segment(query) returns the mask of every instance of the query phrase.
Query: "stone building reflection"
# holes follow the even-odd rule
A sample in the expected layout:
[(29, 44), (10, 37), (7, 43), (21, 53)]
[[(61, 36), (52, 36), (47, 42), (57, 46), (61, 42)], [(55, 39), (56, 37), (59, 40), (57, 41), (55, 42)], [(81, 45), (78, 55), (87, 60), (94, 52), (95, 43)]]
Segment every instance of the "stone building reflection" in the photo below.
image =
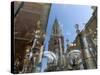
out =
[(22, 2), (14, 2), (14, 47), (15, 45), (14, 54), (14, 73), (27, 73), (36, 72), (40, 72), (41, 68), (41, 62), (43, 58), (43, 57), (47, 57), (48, 59), (47, 63), (48, 61), (47, 67), (45, 70), (46, 72), (55, 71), (61, 71), (72, 70), (89, 69), (93, 69), (97, 68), (97, 9), (96, 7), (92, 7), (94, 11), (91, 18), (90, 19), (86, 24), (83, 30), (81, 31), (78, 24), (76, 24), (76, 28), (77, 36), (76, 36), (74, 41), (73, 42), (69, 42), (68, 38), (66, 41), (67, 43), (66, 48), (67, 46), (66, 52), (63, 50), (65, 50), (64, 43), (64, 36), (62, 32), (62, 30), (57, 19), (55, 19), (52, 29), (50, 38), (48, 46), (48, 51), (45, 51), (44, 48), (44, 42), (46, 35), (46, 31), (49, 13), (50, 11), (51, 4), (41, 3)]

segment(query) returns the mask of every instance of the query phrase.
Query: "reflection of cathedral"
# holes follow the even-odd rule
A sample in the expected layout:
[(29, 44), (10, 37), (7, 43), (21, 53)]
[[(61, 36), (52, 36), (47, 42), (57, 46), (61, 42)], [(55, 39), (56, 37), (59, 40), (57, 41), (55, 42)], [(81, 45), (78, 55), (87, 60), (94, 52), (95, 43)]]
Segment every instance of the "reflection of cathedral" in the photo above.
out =
[[(51, 51), (55, 53), (58, 51), (59, 52), (60, 52), (59, 41), (59, 39), (61, 39), (61, 43), (63, 44), (61, 46), (62, 50), (62, 54), (64, 51), (63, 52), (64, 48), (64, 44), (63, 46), (64, 40), (60, 26), (61, 25), (59, 25), (57, 20), (56, 19), (53, 25), (50, 38), (49, 43), (49, 51)], [(53, 46), (54, 46), (54, 47), (53, 48)], [(56, 49), (57, 49), (57, 50), (56, 51)]]
[(43, 58), (48, 58), (47, 65), (47, 69), (46, 67), (45, 71), (61, 71), (72, 70), (89, 69), (93, 69), (97, 68), (97, 8), (93, 7), (92, 7), (94, 11), (90, 19), (86, 24), (83, 30), (81, 32), (77, 23), (76, 25), (76, 29), (77, 35), (74, 40), (71, 44), (67, 39), (66, 52), (64, 50), (64, 36), (62, 32), (62, 28), (61, 28), (57, 19), (54, 21), (50, 36), (50, 40), (48, 42), (48, 50), (45, 50), (44, 43), (45, 39), (46, 35), (46, 31), (48, 19), (49, 14), (51, 6), (50, 4), (42, 3), (43, 4), (39, 3), (23, 2), (14, 2), (14, 21), (13, 19), (14, 23), (14, 36), (13, 40), (14, 42), (13, 44), (14, 48), (13, 52), (14, 52), (14, 61), (12, 64), (13, 64), (13, 67), (12, 67), (14, 71), (12, 72), (17, 73), (23, 73), (40, 72)]
[[(64, 48), (64, 38), (62, 34), (62, 31), (58, 22), (57, 19), (55, 19), (52, 29), (50, 38), (48, 47), (49, 51), (53, 52), (57, 57), (58, 61), (55, 65), (55, 66), (59, 66), (58, 67), (62, 65), (63, 64), (63, 60)], [(51, 67), (49, 65), (53, 66), (52, 65), (54, 64), (48, 64), (48, 67)]]

